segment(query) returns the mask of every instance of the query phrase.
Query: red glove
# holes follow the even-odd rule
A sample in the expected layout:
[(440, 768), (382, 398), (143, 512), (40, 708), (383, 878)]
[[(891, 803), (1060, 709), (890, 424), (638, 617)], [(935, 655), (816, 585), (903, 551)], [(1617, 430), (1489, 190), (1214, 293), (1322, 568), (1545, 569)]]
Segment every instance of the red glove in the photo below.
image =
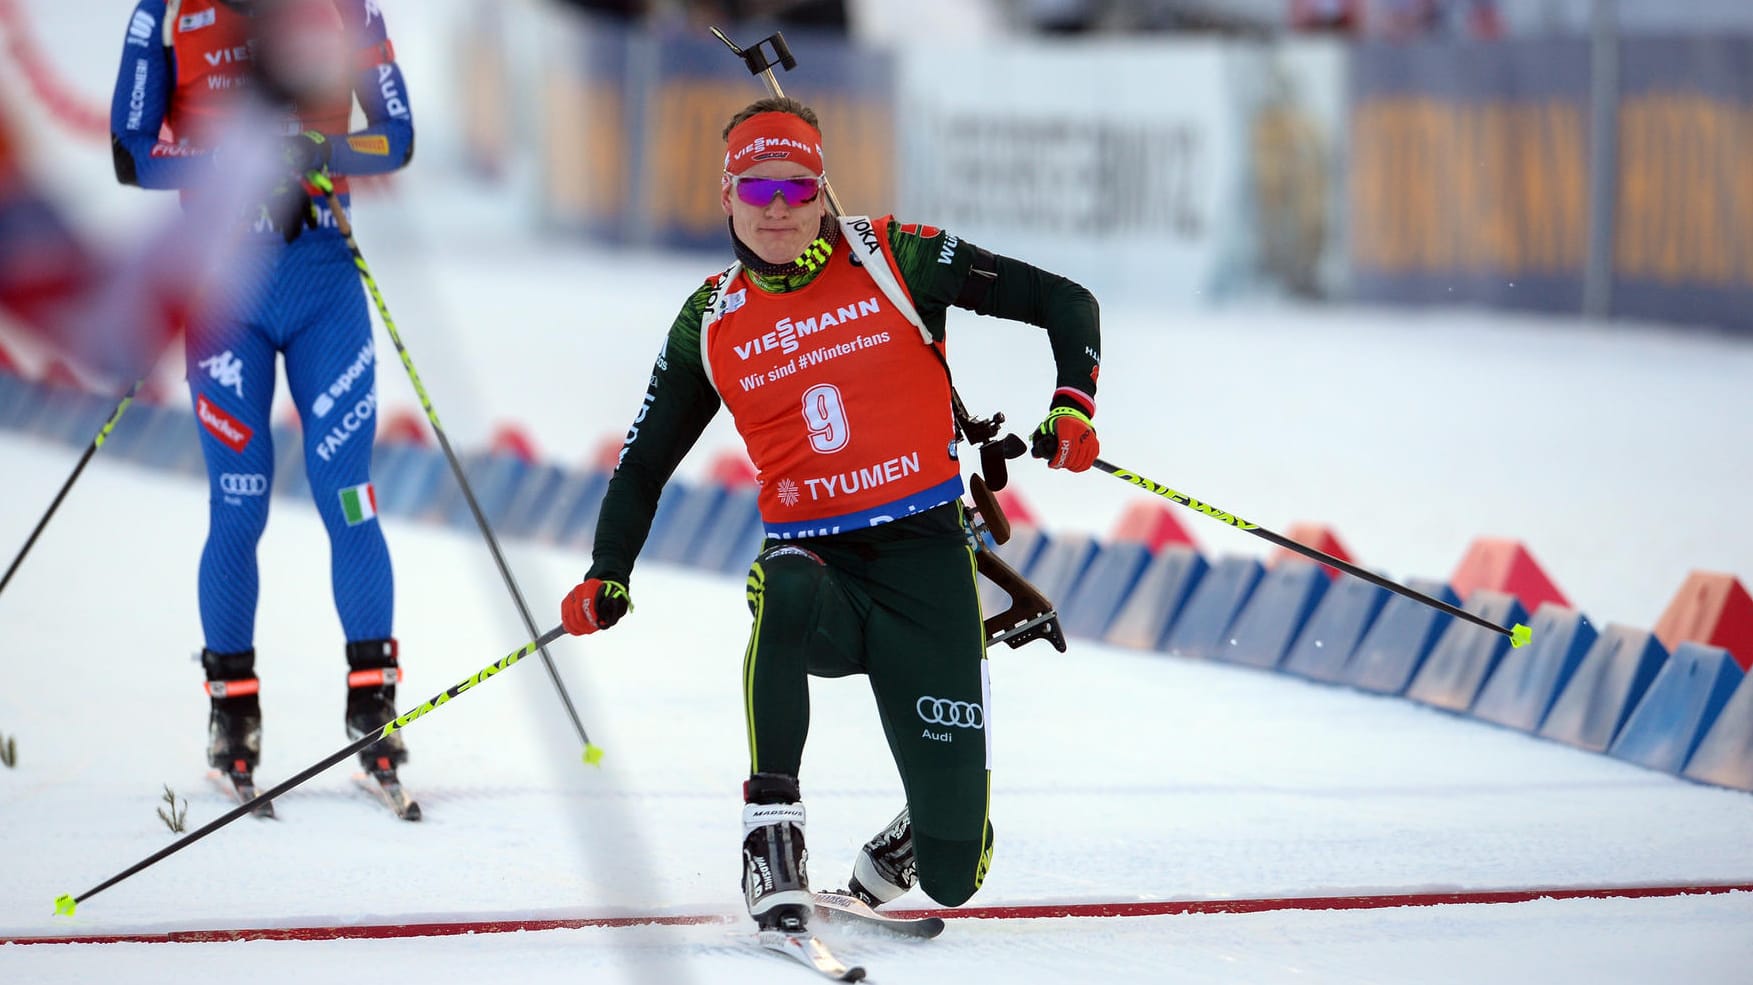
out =
[(588, 578), (572, 589), (562, 602), (561, 615), (564, 628), (573, 635), (585, 635), (614, 626), (632, 608), (627, 587), (622, 582)]
[(1077, 409), (1069, 407), (1056, 407), (1050, 410), (1042, 424), (1033, 432), (1032, 449), (1035, 457), (1046, 459), (1050, 468), (1064, 469), (1079, 473), (1089, 469), (1099, 454), (1099, 440), (1088, 415)]

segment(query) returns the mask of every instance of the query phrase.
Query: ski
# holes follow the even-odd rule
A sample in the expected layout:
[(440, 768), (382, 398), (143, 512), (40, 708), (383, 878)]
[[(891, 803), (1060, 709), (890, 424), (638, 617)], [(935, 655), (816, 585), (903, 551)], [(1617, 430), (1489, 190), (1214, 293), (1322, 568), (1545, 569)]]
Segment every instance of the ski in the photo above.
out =
[(403, 788), (393, 768), (387, 771), (373, 770), (369, 774), (355, 773), (354, 780), (367, 792), (390, 809), (399, 818), (406, 821), (420, 821), (423, 815), (420, 807)]
[(865, 969), (860, 966), (848, 967), (833, 955), (831, 951), (816, 937), (807, 933), (791, 933), (780, 930), (765, 930), (758, 933), (758, 941), (761, 946), (775, 953), (789, 957), (831, 980), (850, 982), (862, 981), (866, 975)]
[[(253, 779), (253, 774), (248, 772), (209, 770), (208, 778), (228, 796), (237, 798), (239, 803), (247, 803), (259, 794)], [(265, 801), (251, 811), (252, 815), (265, 819), (273, 819), (277, 817), (272, 801)]]
[(939, 936), (945, 928), (944, 919), (937, 917), (910, 919), (889, 916), (876, 911), (860, 899), (844, 893), (815, 892), (816, 913), (830, 923), (875, 928), (904, 937), (930, 939)]

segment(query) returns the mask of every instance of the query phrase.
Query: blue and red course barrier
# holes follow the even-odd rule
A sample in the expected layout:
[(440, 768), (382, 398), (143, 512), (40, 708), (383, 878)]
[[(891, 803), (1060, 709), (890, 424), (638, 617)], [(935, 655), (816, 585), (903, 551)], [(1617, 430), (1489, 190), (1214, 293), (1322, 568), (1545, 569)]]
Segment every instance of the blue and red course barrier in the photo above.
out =
[(1724, 707), (1702, 742), (1686, 765), (1683, 776), (1702, 782), (1753, 792), (1753, 674), (1748, 674)]
[(1393, 593), (1359, 578), (1338, 578), (1326, 593), (1297, 638), (1281, 666), (1287, 672), (1329, 683), (1340, 683), (1345, 679), (1349, 662), (1356, 648), (1372, 626)]
[(1211, 567), (1203, 556), (1189, 548), (1172, 545), (1158, 552), (1143, 572), (1102, 638), (1109, 644), (1153, 651), (1161, 649), (1179, 613)]
[(1584, 657), (1538, 731), (1544, 737), (1596, 752), (1605, 752), (1669, 656), (1666, 650), (1650, 631), (1610, 624)]
[[(1509, 637), (1472, 624), (1456, 620), (1447, 627), (1406, 691), (1406, 697), (1424, 704), (1464, 713), (1471, 709), (1480, 691), (1510, 647)], [(1466, 610), (1498, 625), (1513, 626), (1526, 621), (1527, 613), (1514, 595), (1480, 589), (1469, 598)]]
[(1324, 566), (1298, 559), (1280, 562), (1261, 579), (1230, 627), (1225, 645), (1218, 647), (1215, 655), (1220, 659), (1263, 669), (1277, 669), (1311, 615), (1329, 588), (1330, 578)]
[(1229, 642), (1229, 628), (1264, 575), (1264, 567), (1257, 558), (1232, 556), (1221, 559), (1205, 574), (1175, 621), (1163, 646), (1164, 651), (1195, 659), (1213, 659)]
[[(1409, 587), (1456, 604), (1460, 588), (1473, 612), (1502, 625), (1525, 619), (1524, 607), (1536, 606), (1531, 647), (1510, 651), (1504, 638), (1352, 577), (1327, 580), (1320, 567), (1294, 558), (1265, 569), (1257, 559), (1237, 556), (1209, 564), (1164, 506), (1132, 510), (1107, 544), (1081, 536), (1050, 537), (1028, 519), (1028, 506), (1006, 490), (1017, 527), (1001, 554), (1057, 602), (1069, 634), (1121, 646), (1237, 662), (1409, 698), (1708, 783), (1753, 791), (1753, 683), (1742, 676), (1753, 656), (1753, 599), (1732, 575), (1694, 572), (1653, 631), (1613, 625), (1600, 632), (1572, 608), (1521, 543), (1481, 538), (1455, 573), (1455, 584), (1408, 578)], [(490, 520), (501, 533), (581, 550), (591, 548), (598, 508), (621, 443), (605, 440), (592, 467), (570, 469), (534, 461), (534, 449), (502, 432), (492, 449), (464, 456), (465, 468)], [(764, 536), (751, 471), (742, 456), (720, 455), (705, 481), (672, 481), (662, 498), (648, 545), (649, 557), (729, 573), (744, 571)], [(384, 416), (372, 469), (382, 513), (422, 521), (473, 525), (447, 464), (414, 415), (390, 413)], [(51, 385), (0, 371), (0, 425), (83, 448), (114, 407), (114, 398), (77, 389), (77, 376), (60, 366)], [(106, 442), (104, 454), (198, 477), (203, 471), (188, 402), (177, 395), (160, 403), (141, 398)], [(277, 494), (307, 494), (296, 422), (276, 423)], [(1299, 540), (1342, 552), (1337, 536), (1325, 528), (1298, 526)]]
[(1537, 732), (1583, 658), (1598, 637), (1597, 629), (1579, 612), (1550, 603), (1540, 606), (1531, 622), (1532, 640), (1528, 646), (1505, 654), (1471, 709), (1472, 717), (1529, 732)]
[(1725, 649), (1684, 642), (1676, 648), (1610, 746), (1607, 754), (1647, 767), (1677, 773), (1683, 769), (1745, 675)]
[[(1344, 682), (1365, 690), (1394, 695), (1401, 694), (1414, 678), (1442, 632), (1454, 617), (1403, 596), (1392, 595), (1347, 664)], [(1409, 579), (1406, 586), (1434, 598), (1457, 605), (1461, 602), (1447, 584), (1424, 579)]]

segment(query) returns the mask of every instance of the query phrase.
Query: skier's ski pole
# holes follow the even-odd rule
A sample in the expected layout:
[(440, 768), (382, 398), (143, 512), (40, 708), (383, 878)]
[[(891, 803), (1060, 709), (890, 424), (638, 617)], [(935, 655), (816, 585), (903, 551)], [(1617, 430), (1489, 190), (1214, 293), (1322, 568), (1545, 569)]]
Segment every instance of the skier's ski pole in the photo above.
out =
[[(771, 96), (784, 99), (784, 93), (773, 70), (775, 63), (787, 70), (795, 68), (797, 63), (781, 33), (776, 33), (764, 39), (748, 49), (743, 49), (716, 27), (710, 27), (710, 31), (745, 63), (751, 73), (759, 76)], [(844, 215), (844, 211), (831, 185), (824, 176), (822, 186), (831, 214), (838, 216)], [(770, 47), (773, 53), (771, 58), (762, 52), (763, 45)]]
[(151, 866), (243, 816), (377, 742), (383, 740), (512, 666), (564, 634), (564, 627), (556, 626), (509, 654), (461, 681), (444, 692), (383, 725), (381, 729), (370, 732), (274, 787), (239, 805), (212, 821), (79, 895), (63, 894), (54, 900), (57, 915), (74, 916), (77, 904)]
[[(1506, 628), (1444, 601), (1422, 593), (1316, 549), (1297, 542), (1212, 505), (1097, 457), (1093, 467), (1128, 482), (1137, 487), (1313, 560), (1330, 566), (1375, 585), (1509, 638), (1513, 647), (1519, 648), (1531, 641), (1531, 627), (1519, 623), (1510, 628)], [(1049, 458), (1052, 449), (1038, 439), (1032, 451), (1036, 458)]]
[[(486, 517), (440, 422), (432, 402), (421, 380), (353, 233), (350, 222), (342, 208), (329, 178), (318, 173), (309, 178), (324, 193), (333, 216), (417, 394), (429, 422), (528, 633), (533, 637), (537, 634), (535, 622)], [(592, 743), (544, 642), (538, 650), (555, 689), (583, 746), (583, 761), (593, 765), (600, 764), (603, 750)]]
[(136, 396), (144, 380), (139, 378), (122, 398), (85, 450), (72, 471), (0, 580), (0, 593), (5, 589), (82, 472), (95, 453), (108, 439), (111, 432)]

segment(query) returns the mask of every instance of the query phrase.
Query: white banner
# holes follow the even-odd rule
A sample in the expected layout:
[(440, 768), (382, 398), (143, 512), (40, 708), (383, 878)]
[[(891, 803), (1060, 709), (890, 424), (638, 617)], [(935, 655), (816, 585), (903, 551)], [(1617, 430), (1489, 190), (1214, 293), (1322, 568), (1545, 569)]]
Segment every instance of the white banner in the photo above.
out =
[(898, 128), (901, 218), (942, 226), (994, 252), (1010, 255), (1075, 279), (1103, 297), (1140, 296), (1200, 300), (1216, 283), (1243, 176), (1242, 131), (1225, 78), (1225, 51), (1217, 42), (1156, 40), (958, 49), (909, 45), (901, 54)]

